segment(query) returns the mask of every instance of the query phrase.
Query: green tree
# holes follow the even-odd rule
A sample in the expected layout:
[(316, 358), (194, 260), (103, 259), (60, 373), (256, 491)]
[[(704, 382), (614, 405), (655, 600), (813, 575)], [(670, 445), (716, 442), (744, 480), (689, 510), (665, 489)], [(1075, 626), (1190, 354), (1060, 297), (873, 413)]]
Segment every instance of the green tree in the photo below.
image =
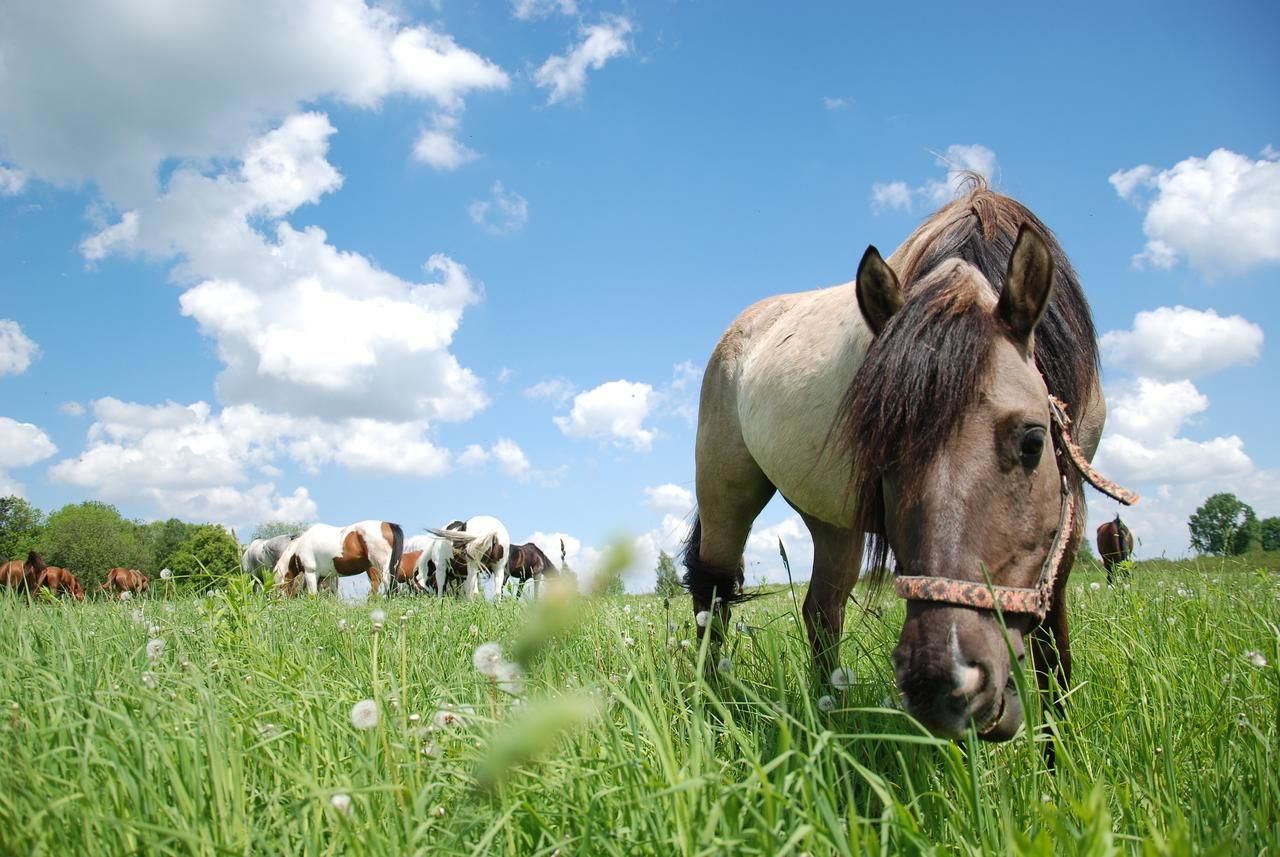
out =
[(1272, 516), (1260, 521), (1258, 527), (1259, 537), (1263, 551), (1271, 551), (1280, 550), (1280, 517)]
[(1211, 496), (1196, 511), (1188, 521), (1192, 547), (1201, 553), (1225, 556), (1243, 554), (1256, 535), (1257, 521), (1254, 510), (1231, 493), (1219, 493)]
[(218, 525), (206, 524), (199, 527), (170, 557), (167, 565), (173, 573), (175, 581), (188, 588), (200, 591), (217, 586), (222, 586), (225, 578), (240, 575), (240, 545), (230, 533)]
[(660, 551), (656, 571), (656, 593), (661, 596), (668, 597), (680, 594), (683, 589), (673, 558), (664, 551)]
[(95, 501), (65, 506), (49, 515), (40, 549), (49, 564), (68, 568), (78, 577), (87, 590), (100, 585), (109, 569), (116, 567), (143, 569), (150, 567), (153, 561), (149, 543), (142, 536), (143, 528), (122, 517), (114, 506)]
[(154, 578), (162, 568), (168, 567), (171, 558), (178, 548), (199, 530), (199, 525), (184, 522), (175, 518), (171, 518), (165, 521), (157, 521), (146, 525), (146, 536), (151, 548), (152, 558), (151, 566), (143, 571)]
[(25, 559), (29, 551), (36, 549), (43, 534), (45, 523), (43, 513), (24, 499), (14, 495), (0, 497), (0, 562), (12, 559)]
[(310, 527), (308, 523), (297, 521), (282, 521), (274, 520), (260, 523), (252, 533), (251, 539), (269, 539), (276, 536), (290, 534), (300, 534)]

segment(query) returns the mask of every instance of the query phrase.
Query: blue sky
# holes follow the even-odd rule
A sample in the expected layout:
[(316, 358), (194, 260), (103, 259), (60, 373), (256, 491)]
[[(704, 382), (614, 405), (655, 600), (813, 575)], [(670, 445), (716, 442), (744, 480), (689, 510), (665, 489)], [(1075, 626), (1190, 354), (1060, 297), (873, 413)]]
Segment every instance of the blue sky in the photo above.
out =
[[(588, 570), (608, 540), (625, 534), (638, 548), (632, 588), (649, 586), (655, 551), (676, 546), (692, 501), (694, 416), (700, 372), (718, 336), (740, 310), (761, 297), (849, 281), (868, 242), (887, 253), (951, 193), (950, 168), (980, 169), (1054, 228), (1081, 276), (1101, 335), (1110, 418), (1098, 464), (1146, 497), (1126, 515), (1148, 556), (1186, 552), (1186, 517), (1211, 492), (1231, 489), (1263, 515), (1280, 514), (1275, 390), (1280, 207), (1278, 12), (1273, 4), (1093, 4), (1065, 9), (1024, 6), (875, 8), (846, 4), (622, 3), (522, 0), (513, 3), (199, 2), (176, 4), (20, 2), (0, 11), (0, 485), (47, 509), (86, 499), (108, 500), (129, 516), (215, 520), (245, 530), (276, 516), (343, 524), (369, 517), (400, 521), (411, 532), (477, 513), (499, 516), (517, 540), (566, 541), (573, 565)], [(760, 518), (748, 552), (749, 576), (777, 578), (776, 538), (807, 568), (807, 537), (789, 508), (777, 501)], [(1091, 526), (1114, 514), (1115, 503), (1091, 498)]]

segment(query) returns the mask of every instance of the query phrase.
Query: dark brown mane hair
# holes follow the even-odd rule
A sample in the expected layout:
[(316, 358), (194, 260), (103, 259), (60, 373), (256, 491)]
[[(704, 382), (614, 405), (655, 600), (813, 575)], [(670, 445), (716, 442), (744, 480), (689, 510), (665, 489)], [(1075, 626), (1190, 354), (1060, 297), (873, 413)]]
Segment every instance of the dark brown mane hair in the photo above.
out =
[[(1054, 262), (1054, 288), (1047, 311), (1034, 332), (1035, 360), (1050, 393), (1066, 403), (1070, 418), (1088, 404), (1098, 370), (1097, 341), (1089, 307), (1072, 266), (1052, 233), (1023, 204), (989, 190), (981, 176), (967, 175), (967, 193), (931, 215), (889, 259), (905, 292), (905, 302), (873, 343), (844, 396), (838, 435), (853, 464), (849, 492), (856, 501), (853, 528), (867, 533), (867, 557), (873, 584), (883, 579), (890, 548), (884, 536), (885, 505), (882, 479), (885, 468), (904, 461), (911, 469), (898, 472), (904, 497), (918, 491), (925, 466), (963, 419), (990, 372), (990, 351), (1001, 329), (989, 310), (965, 284), (964, 265), (947, 264), (951, 259), (968, 263), (985, 277), (997, 295), (1004, 287), (1010, 257), (1021, 224), (1031, 224), (1046, 241)], [(1081, 494), (1080, 479), (1073, 469), (1067, 471), (1074, 491)]]

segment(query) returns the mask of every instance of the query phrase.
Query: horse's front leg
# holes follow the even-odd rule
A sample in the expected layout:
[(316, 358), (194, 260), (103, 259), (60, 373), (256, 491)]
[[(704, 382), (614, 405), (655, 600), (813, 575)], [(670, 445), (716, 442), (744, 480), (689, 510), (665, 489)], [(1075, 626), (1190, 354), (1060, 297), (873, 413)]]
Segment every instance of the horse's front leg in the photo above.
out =
[(861, 535), (849, 530), (836, 527), (802, 513), (802, 517), (813, 538), (814, 552), (812, 576), (802, 610), (811, 646), (815, 671), (821, 680), (828, 680), (839, 664), (839, 650), (842, 633), (845, 606), (860, 572), (863, 544)]
[(467, 600), (474, 600), (479, 594), (479, 572), (474, 562), (468, 559), (467, 568), (467, 575), (464, 587)]
[(503, 591), (505, 583), (505, 564), (500, 563), (494, 569), (494, 598), (495, 602), (500, 601), (503, 595)]

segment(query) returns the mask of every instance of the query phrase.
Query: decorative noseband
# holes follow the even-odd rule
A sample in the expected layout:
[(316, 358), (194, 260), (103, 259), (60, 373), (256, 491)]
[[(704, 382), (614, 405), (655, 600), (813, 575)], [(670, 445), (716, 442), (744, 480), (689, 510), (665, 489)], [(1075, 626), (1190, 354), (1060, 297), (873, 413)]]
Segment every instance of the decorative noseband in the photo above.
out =
[(904, 599), (940, 602), (1010, 613), (1033, 614), (1040, 620), (1044, 619), (1050, 607), (1054, 585), (1075, 521), (1076, 497), (1069, 487), (1064, 464), (1068, 461), (1080, 475), (1098, 490), (1125, 505), (1135, 505), (1140, 498), (1137, 494), (1121, 487), (1097, 473), (1071, 438), (1065, 405), (1055, 397), (1049, 395), (1049, 402), (1055, 452), (1059, 459), (1061, 490), (1060, 517), (1050, 550), (1041, 568), (1037, 584), (1030, 588), (1002, 586), (931, 576), (900, 576), (895, 579), (895, 590)]

